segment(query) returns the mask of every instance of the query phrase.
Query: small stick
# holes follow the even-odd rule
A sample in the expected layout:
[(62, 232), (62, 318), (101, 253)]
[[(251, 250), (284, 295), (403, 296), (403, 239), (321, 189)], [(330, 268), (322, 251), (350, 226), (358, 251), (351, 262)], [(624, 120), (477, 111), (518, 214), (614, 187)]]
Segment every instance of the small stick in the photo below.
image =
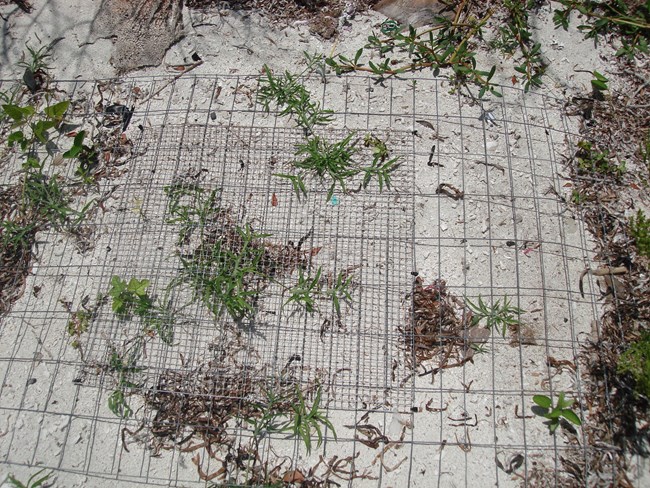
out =
[(182, 72), (175, 76), (155, 92), (146, 99), (140, 103), (147, 102), (156, 96), (182, 76), (192, 70), (203, 64), (203, 60), (201, 60), (192, 64), (186, 69)]
[(436, 194), (443, 194), (448, 196), (455, 200), (463, 199), (465, 193), (452, 185), (447, 183), (440, 183), (436, 190)]

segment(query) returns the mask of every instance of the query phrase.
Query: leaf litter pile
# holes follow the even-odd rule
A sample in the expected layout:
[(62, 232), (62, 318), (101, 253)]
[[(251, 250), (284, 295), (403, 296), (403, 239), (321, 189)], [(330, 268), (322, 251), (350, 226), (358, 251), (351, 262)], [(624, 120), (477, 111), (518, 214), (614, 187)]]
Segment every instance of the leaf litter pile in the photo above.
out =
[(423, 286), (423, 279), (417, 275), (414, 281), (412, 293), (406, 299), (411, 301), (413, 313), (409, 315), (406, 328), (402, 331), (407, 352), (413, 369), (423, 365), (438, 357), (437, 366), (419, 375), (434, 374), (443, 369), (460, 366), (472, 360), (476, 348), (486, 341), (490, 332), (487, 328), (479, 327), (472, 322), (472, 314), (463, 301), (449, 292), (445, 281), (440, 279), (434, 281), (431, 285)]

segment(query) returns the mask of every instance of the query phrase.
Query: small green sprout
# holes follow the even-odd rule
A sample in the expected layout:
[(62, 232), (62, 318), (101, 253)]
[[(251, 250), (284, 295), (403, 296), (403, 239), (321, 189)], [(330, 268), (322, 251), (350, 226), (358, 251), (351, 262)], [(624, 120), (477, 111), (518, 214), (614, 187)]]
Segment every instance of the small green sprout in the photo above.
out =
[(541, 415), (549, 420), (548, 424), (550, 433), (554, 433), (558, 426), (559, 426), (561, 417), (563, 417), (579, 427), (582, 423), (577, 414), (570, 408), (575, 402), (573, 399), (567, 400), (564, 392), (560, 392), (556, 405), (553, 407), (551, 398), (545, 395), (533, 395), (533, 402), (543, 409), (544, 413), (539, 414)]
[(140, 280), (132, 277), (128, 283), (117, 276), (113, 276), (111, 280), (111, 287), (107, 293), (112, 299), (112, 309), (115, 314), (124, 319), (128, 318), (134, 313), (139, 316), (143, 317), (147, 315), (153, 307), (153, 301), (146, 291), (151, 281), (146, 279)]
[(28, 479), (26, 485), (12, 475), (8, 475), (3, 484), (8, 484), (14, 488), (39, 488), (43, 486), (45, 482), (47, 482), (52, 475), (51, 472), (39, 478), (46, 469), (41, 469), (33, 475)]
[(618, 374), (629, 374), (634, 381), (634, 391), (638, 394), (644, 395), (645, 397), (650, 398), (650, 332), (645, 332), (638, 341), (633, 342), (625, 352), (620, 356), (617, 367)]
[(317, 296), (320, 295), (321, 287), (320, 279), (322, 272), (322, 268), (319, 267), (314, 277), (305, 276), (302, 268), (299, 268), (299, 273), (298, 282), (289, 290), (290, 296), (285, 303), (285, 305), (293, 302), (302, 307), (306, 311), (312, 315), (317, 309), (316, 300)]
[(591, 81), (591, 85), (594, 91), (608, 91), (608, 78), (598, 72), (594, 70), (592, 73), (594, 77)]
[(480, 295), (476, 304), (467, 298), (465, 298), (466, 303), (473, 314), (471, 326), (475, 326), (479, 324), (481, 320), (485, 319), (487, 328), (491, 329), (495, 328), (499, 330), (504, 338), (506, 334), (508, 326), (519, 324), (518, 316), (526, 311), (512, 306), (508, 297), (504, 296), (502, 303), (500, 299), (490, 306), (485, 303)]
[(646, 218), (644, 213), (640, 208), (636, 215), (630, 218), (630, 232), (634, 240), (640, 255), (650, 258), (650, 219)]

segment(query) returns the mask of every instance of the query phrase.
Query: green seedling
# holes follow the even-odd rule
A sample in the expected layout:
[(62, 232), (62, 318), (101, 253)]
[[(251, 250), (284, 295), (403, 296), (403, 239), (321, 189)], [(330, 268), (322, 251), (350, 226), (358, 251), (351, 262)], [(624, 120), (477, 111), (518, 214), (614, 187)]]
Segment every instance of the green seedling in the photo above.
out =
[(259, 414), (254, 417), (249, 417), (242, 419), (253, 427), (253, 438), (257, 441), (262, 435), (274, 433), (287, 433), (293, 437), (299, 437), (303, 442), (309, 454), (312, 447), (311, 439), (312, 431), (316, 432), (318, 439), (317, 446), (321, 445), (323, 437), (322, 426), (330, 428), (336, 440), (336, 433), (332, 424), (320, 407), (322, 388), (318, 387), (312, 406), (308, 407), (301, 388), (297, 385), (292, 395), (279, 396), (271, 391), (266, 391), (267, 398), (265, 403), (259, 405)]
[(166, 223), (180, 225), (177, 245), (183, 245), (188, 243), (195, 230), (202, 231), (220, 210), (219, 205), (220, 192), (216, 190), (207, 191), (203, 188), (193, 183), (183, 182), (178, 182), (163, 188), (168, 200)]
[(143, 370), (143, 368), (137, 367), (136, 364), (141, 352), (143, 346), (142, 339), (136, 339), (131, 345), (131, 347), (124, 356), (120, 355), (117, 351), (113, 350), (110, 357), (108, 367), (111, 373), (117, 374), (118, 379), (118, 383), (114, 391), (109, 395), (108, 402), (109, 409), (117, 416), (123, 418), (131, 417), (132, 411), (126, 400), (126, 394), (125, 392), (127, 388), (137, 388), (136, 384), (129, 380), (130, 376)]
[(28, 479), (26, 485), (12, 475), (8, 475), (3, 484), (7, 484), (14, 488), (39, 488), (43, 486), (49, 480), (52, 475), (52, 473), (45, 474), (44, 476), (40, 476), (45, 472), (45, 469), (41, 469), (33, 475)]
[(88, 146), (84, 144), (84, 139), (86, 135), (86, 132), (82, 130), (75, 135), (71, 148), (64, 152), (61, 156), (65, 159), (78, 159), (80, 164), (75, 173), (75, 176), (79, 177), (84, 183), (93, 183), (92, 173), (93, 169), (97, 167), (99, 160), (99, 156), (97, 150), (93, 147)]
[(117, 390), (112, 391), (108, 399), (108, 406), (111, 412), (117, 416), (123, 418), (129, 418), (132, 414), (132, 410), (126, 401), (126, 397), (124, 391), (120, 389), (115, 389)]
[(591, 85), (594, 92), (605, 91), (609, 90), (608, 85), (609, 80), (605, 76), (594, 70), (592, 73), (594, 77), (591, 81)]
[(68, 223), (71, 216), (76, 217), (75, 221), (80, 221), (85, 215), (85, 210), (79, 211), (73, 210), (70, 206), (70, 198), (62, 186), (62, 179), (56, 175), (49, 177), (43, 174), (39, 171), (28, 171), (25, 176), (23, 185), (22, 206), (23, 212), (31, 218), (28, 220), (43, 220), (48, 222), (56, 228), (64, 228)]
[(133, 314), (143, 317), (149, 315), (153, 308), (153, 300), (146, 291), (151, 281), (146, 279), (140, 280), (132, 277), (128, 283), (117, 276), (113, 276), (111, 280), (111, 287), (108, 293), (112, 300), (112, 311), (123, 319), (128, 319)]
[(476, 354), (485, 354), (489, 353), (489, 349), (486, 344), (480, 343), (470, 343), (469, 346)]
[(340, 272), (330, 284), (326, 286), (331, 278), (324, 279), (322, 276), (322, 268), (319, 267), (314, 277), (306, 276), (300, 267), (299, 272), (298, 282), (288, 290), (289, 297), (284, 304), (294, 303), (301, 307), (308, 313), (312, 314), (319, 311), (318, 302), (323, 300), (331, 302), (331, 307), (333, 307), (338, 317), (341, 318), (341, 302), (352, 302), (351, 290), (353, 275), (346, 271)]
[(290, 181), (292, 185), (294, 191), (299, 201), (303, 198), (307, 196), (307, 190), (301, 175), (300, 174), (296, 175), (284, 174), (278, 173), (274, 173), (273, 176), (274, 176), (286, 179)]
[(31, 222), (25, 225), (20, 224), (9, 220), (1, 220), (0, 225), (2, 232), (0, 238), (0, 242), (3, 252), (11, 250), (14, 253), (19, 254), (31, 248), (34, 236), (39, 226), (38, 222)]
[(312, 71), (319, 58), (313, 58), (302, 74), (295, 75), (287, 71), (283, 76), (275, 76), (269, 67), (264, 65), (264, 77), (261, 78), (258, 93), (258, 101), (268, 113), (273, 105), (280, 111), (280, 115), (294, 117), (297, 124), (310, 134), (315, 126), (327, 124), (333, 120), (332, 111), (323, 109), (319, 102), (313, 101), (310, 93), (300, 81), (302, 77)]
[(630, 219), (630, 231), (631, 235), (634, 239), (636, 247), (641, 255), (650, 258), (650, 219), (647, 219), (643, 211), (639, 209), (636, 215)]
[(352, 158), (356, 151), (355, 146), (357, 141), (351, 142), (355, 134), (351, 133), (339, 142), (331, 143), (318, 136), (310, 137), (306, 143), (297, 145), (296, 154), (299, 158), (293, 163), (295, 167), (312, 173), (322, 178), (328, 177), (332, 182), (327, 193), (327, 201), (333, 194), (337, 184), (345, 194), (346, 188), (345, 181), (359, 173), (359, 171)]
[(34, 93), (41, 89), (46, 82), (47, 72), (50, 68), (49, 61), (52, 57), (51, 51), (53, 46), (51, 44), (35, 49), (26, 44), (27, 53), (23, 53), (22, 59), (17, 66), (24, 68), (23, 81), (29, 90)]
[(79, 338), (82, 334), (88, 331), (94, 314), (90, 311), (81, 309), (83, 310), (78, 310), (72, 313), (70, 320), (68, 322), (67, 331), (70, 336), (75, 338), (71, 344), (74, 349), (80, 348)]
[(311, 408), (308, 408), (301, 390), (296, 386), (296, 393), (297, 401), (292, 402), (292, 406), (293, 412), (290, 419), (282, 430), (285, 432), (289, 432), (294, 436), (300, 437), (304, 442), (308, 455), (311, 451), (311, 434), (312, 430), (316, 431), (318, 439), (317, 448), (321, 445), (323, 436), (321, 426), (325, 426), (331, 430), (336, 440), (336, 432), (331, 422), (324, 413), (320, 410), (321, 390), (319, 386)]
[(290, 297), (286, 300), (285, 304), (294, 303), (303, 308), (308, 313), (313, 314), (317, 309), (316, 300), (321, 293), (322, 284), (320, 283), (322, 268), (319, 267), (314, 277), (305, 276), (302, 268), (299, 268), (299, 275), (298, 282), (289, 291)]
[(266, 400), (264, 403), (257, 405), (259, 408), (259, 415), (242, 419), (251, 426), (253, 430), (252, 434), (256, 442), (263, 436), (269, 433), (277, 433), (282, 431), (283, 425), (286, 421), (286, 407), (286, 401), (272, 390), (266, 390)]
[(646, 332), (641, 335), (639, 340), (631, 343), (630, 345), (620, 357), (617, 366), (617, 372), (621, 375), (628, 375), (634, 380), (634, 390), (637, 395), (642, 395), (647, 398), (650, 398), (650, 332)]
[(568, 420), (574, 424), (580, 426), (582, 423), (577, 414), (570, 408), (576, 401), (572, 399), (569, 400), (565, 399), (565, 392), (560, 392), (556, 405), (553, 407), (551, 398), (545, 395), (537, 395), (533, 396), (533, 402), (544, 410), (541, 415), (549, 420), (548, 424), (550, 433), (554, 433), (560, 423), (562, 417)]
[(372, 154), (373, 158), (377, 158), (381, 161), (385, 161), (389, 156), (389, 152), (388, 148), (386, 144), (371, 133), (367, 133), (364, 137), (363, 143), (365, 147), (372, 148)]
[(325, 291), (325, 296), (330, 299), (338, 317), (341, 318), (341, 306), (340, 308), (341, 301), (352, 302), (351, 291), (353, 276), (344, 271), (339, 273), (333, 285)]
[(377, 179), (380, 191), (383, 191), (384, 186), (390, 189), (391, 181), (391, 174), (397, 167), (399, 163), (399, 158), (393, 158), (383, 162), (379, 155), (375, 155), (370, 167), (362, 168), (364, 174), (363, 187), (366, 188), (373, 178)]
[(464, 299), (473, 314), (471, 322), (471, 326), (476, 326), (483, 320), (485, 320), (485, 325), (490, 329), (495, 329), (500, 330), (501, 335), (505, 338), (508, 326), (519, 324), (518, 316), (526, 312), (519, 308), (511, 306), (510, 300), (506, 295), (503, 299), (503, 303), (500, 299), (491, 305), (487, 305), (480, 295), (476, 304), (467, 298)]
[(156, 304), (153, 297), (147, 291), (150, 281), (146, 279), (140, 280), (136, 278), (132, 278), (127, 282), (118, 276), (113, 276), (108, 294), (112, 301), (112, 311), (122, 320), (130, 320), (133, 315), (140, 317), (147, 329), (154, 329), (162, 341), (170, 346), (173, 342), (173, 328), (174, 316), (168, 306)]
[(617, 164), (610, 159), (609, 149), (602, 152), (598, 151), (590, 141), (580, 141), (578, 144), (578, 150), (576, 154), (576, 159), (579, 172), (583, 174), (598, 174), (604, 176), (612, 176), (619, 179), (626, 171), (625, 161)]
[(181, 256), (182, 269), (179, 280), (190, 284), (195, 289), (195, 297), (201, 300), (215, 316), (219, 317), (226, 310), (234, 320), (239, 321), (246, 317), (252, 317), (255, 312), (255, 304), (262, 282), (268, 278), (262, 268), (262, 260), (264, 256), (264, 249), (259, 240), (270, 236), (267, 234), (255, 233), (248, 223), (245, 227), (235, 226), (231, 229), (231, 240), (219, 239), (214, 242), (206, 243), (195, 253), (187, 257)]

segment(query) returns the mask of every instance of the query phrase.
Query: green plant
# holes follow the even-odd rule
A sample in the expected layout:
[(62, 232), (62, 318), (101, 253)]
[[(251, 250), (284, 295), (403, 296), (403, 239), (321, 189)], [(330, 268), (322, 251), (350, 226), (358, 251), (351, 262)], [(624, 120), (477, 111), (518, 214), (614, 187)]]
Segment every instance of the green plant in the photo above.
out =
[(12, 129), (17, 129), (8, 136), (7, 142), (10, 148), (17, 144), (23, 152), (36, 143), (44, 145), (49, 141), (49, 131), (54, 128), (59, 128), (70, 105), (70, 101), (62, 101), (46, 107), (38, 117), (35, 106), (30, 104), (22, 106), (7, 103), (2, 105), (3, 113), (12, 120)]
[(181, 256), (182, 269), (179, 280), (191, 284), (197, 296), (217, 318), (226, 310), (236, 322), (255, 314), (255, 302), (263, 282), (268, 279), (263, 269), (264, 247), (260, 240), (270, 235), (254, 232), (250, 224), (244, 226), (228, 225), (223, 230), (229, 235), (218, 238), (206, 240), (198, 251), (188, 256)]
[(472, 312), (471, 326), (475, 326), (479, 324), (481, 320), (486, 320), (486, 326), (490, 329), (495, 329), (500, 330), (502, 336), (505, 337), (508, 326), (519, 324), (518, 316), (526, 312), (522, 309), (512, 306), (508, 297), (504, 295), (503, 302), (499, 299), (491, 305), (487, 305), (479, 294), (478, 301), (476, 304), (467, 298), (465, 298), (466, 303)]
[(647, 219), (643, 211), (639, 209), (635, 217), (633, 216), (630, 220), (630, 232), (635, 241), (636, 246), (640, 254), (650, 258), (650, 219)]
[(49, 473), (43, 476), (40, 475), (46, 470), (43, 468), (28, 478), (26, 485), (12, 475), (8, 475), (3, 484), (9, 484), (15, 488), (38, 488), (44, 485), (49, 479), (52, 475), (52, 473)]
[(26, 44), (27, 53), (23, 53), (21, 61), (17, 63), (18, 66), (29, 70), (33, 73), (40, 71), (46, 71), (50, 69), (49, 61), (52, 57), (52, 46), (51, 44), (43, 46), (37, 49), (33, 48)]
[(53, 45), (51, 44), (35, 49), (26, 44), (27, 53), (23, 52), (22, 59), (17, 66), (24, 68), (23, 81), (29, 90), (34, 93), (41, 89), (46, 82), (47, 72), (50, 68), (49, 61), (52, 57), (51, 52)]
[(133, 374), (140, 373), (143, 369), (135, 365), (141, 353), (143, 345), (142, 338), (138, 337), (130, 344), (130, 348), (123, 354), (118, 353), (114, 348), (111, 354), (108, 365), (108, 370), (112, 373), (117, 375), (117, 383), (116, 387), (109, 396), (108, 401), (108, 407), (115, 415), (124, 418), (129, 418), (132, 414), (132, 410), (126, 400), (126, 394), (125, 392), (127, 388), (135, 388), (138, 386), (130, 379)]
[(180, 226), (179, 231), (177, 245), (183, 245), (187, 243), (195, 230), (197, 229), (202, 233), (206, 226), (219, 211), (219, 203), (220, 193), (218, 189), (207, 191), (197, 184), (181, 181), (165, 187), (164, 191), (168, 198), (167, 217), (165, 221), (169, 224), (176, 224)]
[[(359, 174), (364, 175), (361, 185), (365, 189), (373, 179), (377, 180), (381, 192), (385, 186), (390, 188), (391, 174), (397, 167), (399, 163), (399, 157), (388, 159), (389, 152), (385, 144), (370, 134), (365, 134), (364, 145), (372, 148), (373, 158), (370, 166), (364, 167), (358, 164), (353, 157), (357, 154), (356, 146), (359, 141), (353, 139), (356, 134), (350, 133), (338, 142), (331, 143), (318, 136), (309, 137), (305, 143), (298, 144), (296, 148), (297, 159), (292, 163), (298, 169), (315, 175), (322, 179), (327, 179), (331, 181), (326, 198), (329, 202), (336, 189), (337, 185), (344, 194), (347, 190), (346, 183)], [(302, 174), (292, 178), (288, 175), (280, 174), (279, 176), (290, 179), (297, 194), (301, 193), (306, 194)]]
[(569, 26), (571, 13), (575, 11), (580, 13), (585, 22), (577, 27), (587, 39), (593, 39), (597, 45), (599, 36), (616, 33), (622, 45), (615, 54), (619, 56), (626, 56), (630, 60), (641, 53), (648, 54), (648, 38), (650, 34), (650, 4), (646, 2), (628, 2), (624, 0), (595, 1), (591, 0), (558, 0), (563, 7), (554, 11), (554, 21), (556, 28), (561, 27), (566, 30)]
[(79, 347), (79, 337), (89, 329), (93, 316), (93, 312), (82, 309), (73, 312), (67, 326), (67, 331), (70, 336), (75, 338), (72, 343), (72, 347), (77, 348)]
[(312, 172), (322, 178), (327, 175), (332, 181), (327, 194), (327, 201), (333, 195), (337, 182), (343, 192), (346, 191), (345, 183), (347, 179), (357, 175), (359, 170), (355, 166), (352, 157), (354, 155), (356, 142), (351, 142), (355, 134), (351, 133), (339, 142), (331, 143), (318, 136), (314, 136), (308, 139), (306, 143), (297, 145), (296, 156), (304, 156), (293, 163), (295, 167)]
[(141, 318), (146, 329), (154, 329), (162, 341), (169, 345), (173, 343), (173, 329), (174, 315), (168, 306), (157, 304), (147, 291), (150, 281), (146, 279), (140, 280), (136, 278), (132, 278), (127, 282), (118, 276), (112, 276), (111, 285), (107, 295), (112, 299), (112, 311), (122, 320), (130, 320), (134, 314)]
[(503, 6), (509, 14), (503, 26), (499, 27), (499, 37), (491, 44), (509, 54), (514, 54), (518, 47), (522, 57), (522, 62), (513, 69), (523, 75), (524, 88), (527, 92), (531, 87), (538, 87), (542, 85), (542, 79), (547, 67), (541, 56), (541, 43), (532, 43), (532, 36), (528, 24), (528, 13), (536, 4), (535, 0), (503, 0)]
[(621, 355), (618, 362), (617, 370), (620, 375), (629, 375), (635, 382), (634, 391), (650, 399), (650, 332), (645, 331), (641, 336), (638, 341), (633, 342), (629, 346)]
[(330, 299), (338, 317), (341, 318), (341, 312), (340, 305), (341, 301), (352, 302), (351, 289), (353, 279), (353, 275), (345, 271), (341, 271), (337, 276), (333, 283), (325, 292), (325, 296)]
[[(398, 29), (381, 29), (385, 37), (380, 37), (373, 33), (365, 46), (357, 51), (353, 58), (340, 54), (327, 58), (326, 63), (339, 75), (346, 72), (357, 71), (372, 73), (381, 79), (412, 71), (431, 69), (436, 77), (444, 69), (449, 69), (453, 72), (452, 79), (459, 85), (473, 84), (479, 87), (478, 98), (482, 98), (486, 92), (501, 96), (490, 81), (496, 71), (496, 65), (487, 71), (477, 69), (476, 54), (472, 49), (472, 44), (482, 36), (482, 29), (493, 14), (493, 10), (489, 10), (483, 18), (478, 19), (467, 13), (462, 20), (453, 22), (443, 18), (438, 19), (439, 25), (419, 33), (411, 25), (405, 34)], [(369, 59), (363, 63), (365, 51), (378, 52), (381, 61), (375, 62)]]
[(582, 423), (577, 414), (570, 408), (576, 401), (572, 399), (569, 400), (565, 399), (565, 393), (561, 392), (558, 397), (556, 405), (553, 406), (551, 398), (545, 395), (533, 395), (533, 402), (543, 409), (542, 413), (538, 413), (549, 420), (548, 424), (550, 433), (554, 433), (558, 426), (559, 426), (561, 417), (563, 417), (579, 427)]
[(332, 111), (323, 109), (319, 102), (311, 100), (311, 95), (301, 82), (301, 78), (313, 70), (314, 66), (321, 58), (315, 57), (308, 64), (307, 68), (300, 74), (293, 74), (288, 71), (282, 76), (275, 76), (269, 67), (264, 65), (263, 69), (265, 76), (261, 78), (258, 93), (258, 101), (263, 107), (265, 111), (269, 112), (272, 104), (279, 110), (281, 116), (287, 115), (295, 117), (297, 124), (310, 134), (315, 126), (327, 124), (333, 120)]
[(278, 173), (274, 173), (273, 176), (275, 176), (289, 180), (291, 183), (294, 191), (297, 196), (299, 201), (303, 197), (307, 197), (307, 190), (301, 175), (294, 175)]
[(258, 405), (258, 411), (256, 415), (247, 417), (243, 419), (253, 427), (253, 436), (256, 440), (265, 433), (288, 433), (292, 436), (301, 438), (309, 454), (312, 447), (311, 439), (312, 431), (316, 432), (318, 439), (318, 447), (322, 442), (322, 426), (329, 428), (336, 440), (336, 433), (332, 424), (320, 407), (322, 388), (318, 387), (311, 408), (307, 404), (305, 398), (299, 386), (297, 386), (291, 395), (280, 396), (271, 391), (267, 391), (266, 402)]
[(322, 434), (321, 425), (330, 429), (336, 440), (336, 433), (332, 424), (325, 414), (320, 410), (321, 388), (318, 388), (313, 402), (311, 408), (307, 407), (303, 394), (299, 387), (296, 387), (296, 394), (297, 400), (292, 403), (292, 407), (293, 413), (283, 430), (301, 438), (304, 443), (308, 453), (311, 453), (311, 434), (312, 430), (316, 431), (318, 439), (318, 447), (322, 442)]
[(321, 292), (322, 285), (320, 281), (322, 270), (323, 269), (319, 267), (314, 277), (305, 276), (302, 268), (299, 268), (299, 274), (298, 281), (289, 291), (290, 297), (286, 300), (285, 305), (293, 302), (304, 308), (309, 313), (314, 313), (316, 310), (316, 298)]
[(111, 280), (111, 287), (107, 293), (112, 299), (112, 311), (121, 318), (126, 319), (135, 313), (137, 316), (145, 317), (150, 313), (153, 308), (153, 300), (146, 291), (150, 283), (147, 279), (140, 280), (132, 277), (128, 283), (117, 276), (113, 276)]
[(591, 84), (594, 91), (605, 91), (609, 90), (608, 85), (609, 80), (603, 75), (598, 72), (595, 69), (592, 73), (594, 77), (591, 81)]
[(13, 253), (21, 253), (30, 249), (33, 241), (34, 235), (39, 225), (37, 222), (31, 222), (25, 225), (8, 220), (0, 220), (0, 226), (2, 230), (0, 237), (0, 246), (3, 251), (10, 251)]
[(605, 150), (601, 152), (597, 150), (591, 142), (584, 140), (578, 143), (578, 150), (575, 156), (579, 172), (583, 174), (597, 174), (611, 176), (619, 179), (626, 171), (626, 167), (625, 162), (617, 163), (613, 162), (610, 157), (609, 150)]
[(288, 289), (289, 297), (284, 304), (294, 303), (301, 307), (307, 312), (311, 314), (319, 310), (317, 302), (325, 300), (330, 302), (336, 313), (339, 318), (341, 317), (341, 302), (352, 302), (351, 289), (354, 276), (345, 270), (341, 272), (335, 277), (329, 277), (325, 280), (322, 275), (322, 268), (319, 267), (314, 277), (305, 276), (302, 268), (299, 268), (299, 273), (298, 282), (292, 287)]
[(112, 413), (119, 417), (124, 418), (129, 418), (132, 414), (132, 410), (128, 404), (126, 400), (125, 393), (123, 389), (115, 389), (110, 393), (108, 400), (108, 406)]
[(485, 354), (489, 353), (489, 349), (485, 344), (481, 343), (470, 343), (469, 346), (476, 354)]
[(75, 135), (72, 146), (61, 155), (65, 159), (79, 159), (80, 165), (74, 174), (81, 179), (85, 183), (92, 183), (92, 171), (98, 164), (98, 153), (95, 148), (84, 144), (84, 139), (86, 135), (86, 132), (82, 130)]

